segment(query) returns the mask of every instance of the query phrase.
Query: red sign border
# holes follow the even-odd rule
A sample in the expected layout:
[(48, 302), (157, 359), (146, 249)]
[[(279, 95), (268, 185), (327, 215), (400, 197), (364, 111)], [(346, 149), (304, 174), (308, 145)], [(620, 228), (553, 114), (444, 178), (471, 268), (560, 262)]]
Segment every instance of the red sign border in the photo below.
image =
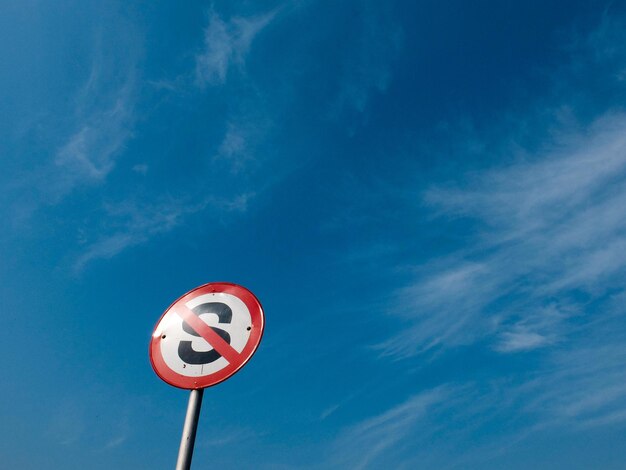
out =
[[(254, 294), (244, 287), (233, 283), (215, 282), (202, 285), (191, 290), (174, 301), (160, 317), (154, 328), (149, 347), (149, 354), (151, 365), (157, 376), (167, 383), (175, 387), (183, 389), (197, 389), (206, 388), (222, 382), (229, 378), (243, 367), (255, 353), (262, 339), (265, 323), (264, 313), (260, 302)], [(185, 303), (200, 295), (211, 293), (226, 293), (239, 298), (246, 306), (250, 312), (252, 327), (248, 341), (240, 354), (243, 360), (235, 364), (229, 363), (229, 365), (219, 371), (209, 375), (200, 377), (190, 377), (179, 374), (170, 369), (165, 362), (160, 351), (161, 335), (155, 337), (154, 333), (165, 316), (179, 303)]]

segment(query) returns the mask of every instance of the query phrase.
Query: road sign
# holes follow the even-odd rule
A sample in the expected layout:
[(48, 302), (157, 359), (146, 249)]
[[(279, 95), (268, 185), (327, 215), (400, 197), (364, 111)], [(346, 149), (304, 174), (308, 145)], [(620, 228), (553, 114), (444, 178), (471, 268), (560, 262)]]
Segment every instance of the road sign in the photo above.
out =
[(229, 283), (209, 283), (193, 289), (174, 302), (163, 314), (156, 326), (150, 342), (150, 358), (152, 366), (158, 376), (170, 385), (186, 389), (202, 389), (224, 381), (243, 367), (255, 352), (260, 342), (264, 327), (264, 314), (260, 303), (253, 293), (241, 286)]

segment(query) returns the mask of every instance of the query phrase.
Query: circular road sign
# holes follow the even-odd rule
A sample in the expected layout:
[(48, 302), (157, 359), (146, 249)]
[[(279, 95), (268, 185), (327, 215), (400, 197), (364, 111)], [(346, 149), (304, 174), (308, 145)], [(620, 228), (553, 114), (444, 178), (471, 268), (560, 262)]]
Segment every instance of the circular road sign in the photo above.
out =
[(229, 283), (208, 283), (190, 291), (175, 301), (162, 315), (155, 328), (150, 343), (150, 359), (153, 369), (160, 378), (171, 385), (186, 389), (197, 389), (209, 387), (227, 379), (244, 366), (256, 351), (263, 333), (265, 320), (261, 304), (252, 292), (241, 286)]

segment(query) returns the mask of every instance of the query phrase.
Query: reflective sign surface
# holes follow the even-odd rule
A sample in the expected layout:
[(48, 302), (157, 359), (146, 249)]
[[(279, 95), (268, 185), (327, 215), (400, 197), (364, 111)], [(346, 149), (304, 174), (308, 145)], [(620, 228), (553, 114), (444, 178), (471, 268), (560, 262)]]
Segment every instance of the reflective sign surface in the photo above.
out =
[(247, 362), (257, 349), (262, 336), (264, 325), (264, 315), (259, 301), (249, 290), (235, 284), (223, 283), (211, 283), (199, 287), (182, 296), (169, 307), (156, 325), (150, 344), (150, 358), (153, 367), (158, 376), (168, 383), (177, 387), (190, 389), (207, 387), (223, 381), (235, 373)]

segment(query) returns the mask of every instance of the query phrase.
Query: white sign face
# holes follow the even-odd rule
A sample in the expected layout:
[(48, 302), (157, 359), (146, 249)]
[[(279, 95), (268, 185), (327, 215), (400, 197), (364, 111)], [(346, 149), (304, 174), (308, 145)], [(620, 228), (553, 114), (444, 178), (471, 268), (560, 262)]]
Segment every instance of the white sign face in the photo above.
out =
[(165, 381), (175, 386), (190, 389), (207, 387), (225, 380), (241, 368), (255, 352), (261, 339), (264, 327), (264, 315), (258, 299), (248, 290), (238, 285), (225, 283), (211, 283), (192, 290), (172, 304), (163, 315), (155, 328), (150, 345), (150, 359), (155, 372)]
[[(171, 370), (183, 376), (196, 377), (212, 374), (226, 368), (229, 364), (226, 358), (219, 354), (211, 344), (199, 334), (187, 325), (179, 311), (181, 305), (172, 309), (163, 319), (162, 324), (160, 348), (164, 361)], [(199, 319), (208, 325), (238, 353), (242, 352), (250, 336), (251, 316), (245, 304), (235, 296), (224, 293), (212, 293), (197, 297), (185, 304), (187, 308), (195, 313)]]

